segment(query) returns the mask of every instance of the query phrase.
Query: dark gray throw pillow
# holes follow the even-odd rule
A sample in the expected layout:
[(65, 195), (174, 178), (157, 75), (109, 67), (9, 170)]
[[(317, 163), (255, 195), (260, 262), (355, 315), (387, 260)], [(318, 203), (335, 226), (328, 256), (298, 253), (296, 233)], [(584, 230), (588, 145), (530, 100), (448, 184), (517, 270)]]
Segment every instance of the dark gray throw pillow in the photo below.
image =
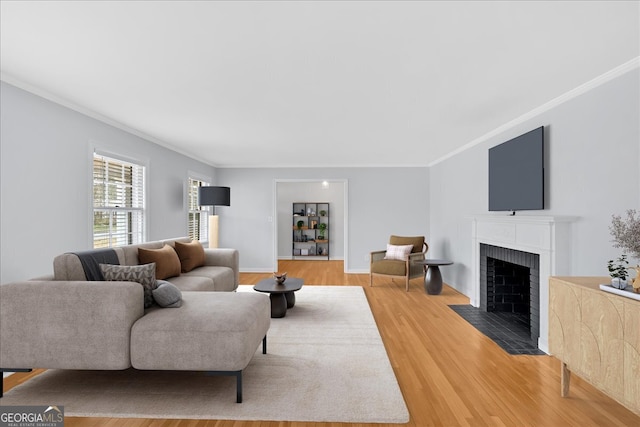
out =
[(173, 308), (180, 307), (182, 303), (182, 295), (180, 290), (176, 286), (169, 282), (161, 280), (157, 280), (157, 288), (152, 291), (152, 294), (155, 301), (160, 307)]

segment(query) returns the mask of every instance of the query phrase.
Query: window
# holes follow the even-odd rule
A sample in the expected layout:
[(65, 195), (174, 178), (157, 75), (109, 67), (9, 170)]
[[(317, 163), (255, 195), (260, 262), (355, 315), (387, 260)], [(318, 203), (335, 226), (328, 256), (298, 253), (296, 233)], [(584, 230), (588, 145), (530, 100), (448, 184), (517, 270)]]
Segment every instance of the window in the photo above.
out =
[(144, 186), (145, 167), (141, 165), (108, 157), (94, 153), (93, 160), (93, 248), (102, 248), (141, 243), (144, 241), (145, 217), (145, 203)]
[(188, 207), (189, 211), (188, 216), (188, 235), (192, 240), (206, 241), (208, 238), (208, 218), (209, 212), (206, 207), (204, 209), (199, 205), (198, 194), (198, 188), (202, 186), (207, 186), (211, 184), (190, 176), (188, 184)]

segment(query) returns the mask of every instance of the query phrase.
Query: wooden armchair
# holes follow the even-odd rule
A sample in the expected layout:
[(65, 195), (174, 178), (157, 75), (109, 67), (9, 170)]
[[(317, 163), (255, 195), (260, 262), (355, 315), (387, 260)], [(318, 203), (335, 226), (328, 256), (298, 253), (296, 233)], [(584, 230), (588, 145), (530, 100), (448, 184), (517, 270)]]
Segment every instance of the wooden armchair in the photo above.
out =
[(370, 253), (370, 286), (372, 286), (374, 276), (390, 277), (393, 281), (394, 278), (403, 278), (405, 282), (407, 293), (409, 289), (409, 280), (413, 278), (424, 276), (424, 270), (422, 265), (412, 263), (416, 260), (423, 260), (428, 249), (424, 236), (406, 237), (391, 235), (389, 241), (389, 245), (398, 246), (403, 246), (412, 245), (413, 247), (407, 255), (405, 259), (388, 259), (386, 250), (375, 251)]

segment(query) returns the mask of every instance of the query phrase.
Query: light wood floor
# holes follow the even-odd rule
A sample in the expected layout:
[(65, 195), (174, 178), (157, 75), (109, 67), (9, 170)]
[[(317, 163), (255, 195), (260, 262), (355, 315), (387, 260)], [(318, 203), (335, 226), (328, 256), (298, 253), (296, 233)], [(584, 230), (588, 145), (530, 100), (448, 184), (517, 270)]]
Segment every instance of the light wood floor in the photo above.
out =
[[(551, 356), (510, 356), (448, 308), (447, 304), (468, 304), (468, 298), (446, 286), (440, 296), (425, 295), (420, 278), (413, 280), (408, 294), (400, 281), (393, 283), (378, 278), (370, 288), (367, 274), (343, 274), (343, 264), (339, 261), (282, 261), (279, 268), (291, 277), (303, 277), (306, 285), (346, 285), (363, 286), (411, 415), (409, 426), (421, 427), (432, 426), (640, 426), (640, 418), (574, 375), (569, 398), (560, 398), (560, 362)], [(66, 417), (66, 426), (95, 426), (238, 427), (292, 427), (385, 426), (381, 424), (219, 421), (83, 418)], [(15, 374), (4, 382), (6, 390), (38, 373)], [(241, 284), (254, 284), (269, 274), (241, 274)]]

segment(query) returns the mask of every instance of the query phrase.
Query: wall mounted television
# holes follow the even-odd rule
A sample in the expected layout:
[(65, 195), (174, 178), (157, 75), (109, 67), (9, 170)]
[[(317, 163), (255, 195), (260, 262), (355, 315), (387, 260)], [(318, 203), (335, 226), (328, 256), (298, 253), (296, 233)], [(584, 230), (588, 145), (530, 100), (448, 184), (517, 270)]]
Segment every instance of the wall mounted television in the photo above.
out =
[(521, 210), (544, 210), (544, 127), (542, 126), (489, 149), (489, 166), (488, 199), (489, 211), (509, 211), (513, 212)]

